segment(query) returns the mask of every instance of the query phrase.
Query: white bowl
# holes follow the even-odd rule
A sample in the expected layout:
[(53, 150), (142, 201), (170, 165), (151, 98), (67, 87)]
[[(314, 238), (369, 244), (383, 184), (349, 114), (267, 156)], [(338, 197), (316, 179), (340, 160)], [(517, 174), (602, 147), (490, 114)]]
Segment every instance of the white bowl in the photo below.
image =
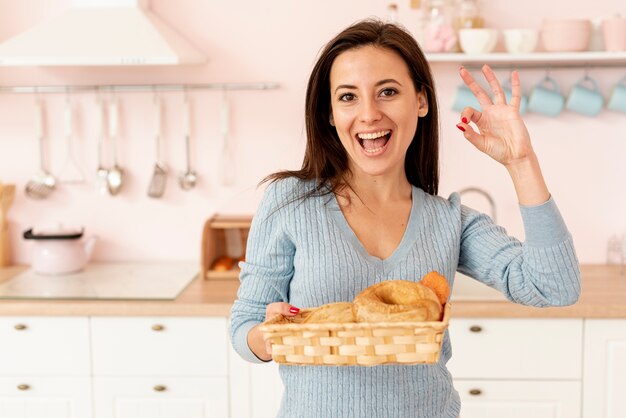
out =
[(459, 40), (461, 48), (465, 53), (472, 54), (483, 54), (492, 52), (496, 45), (498, 37), (498, 30), (489, 28), (467, 28), (459, 30)]
[(529, 53), (535, 51), (538, 43), (539, 35), (539, 31), (534, 29), (508, 29), (503, 31), (505, 47), (507, 51), (512, 54)]

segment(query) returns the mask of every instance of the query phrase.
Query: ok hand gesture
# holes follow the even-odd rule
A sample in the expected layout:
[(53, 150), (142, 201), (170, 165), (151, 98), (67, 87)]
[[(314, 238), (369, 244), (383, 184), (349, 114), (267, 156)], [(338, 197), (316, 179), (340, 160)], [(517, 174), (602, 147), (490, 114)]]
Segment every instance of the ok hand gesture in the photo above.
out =
[[(461, 114), (461, 123), (456, 125), (464, 134), (465, 138), (477, 148), (505, 166), (515, 165), (523, 162), (534, 155), (532, 148), (528, 131), (520, 116), (519, 110), (521, 99), (521, 92), (519, 75), (517, 71), (512, 71), (511, 80), (512, 93), (510, 103), (507, 104), (505, 94), (493, 71), (488, 65), (484, 65), (481, 70), (493, 93), (493, 100), (464, 67), (460, 68), (460, 76), (481, 104), (482, 112), (470, 107), (465, 108)], [(478, 129), (478, 133), (469, 123), (473, 122)]]

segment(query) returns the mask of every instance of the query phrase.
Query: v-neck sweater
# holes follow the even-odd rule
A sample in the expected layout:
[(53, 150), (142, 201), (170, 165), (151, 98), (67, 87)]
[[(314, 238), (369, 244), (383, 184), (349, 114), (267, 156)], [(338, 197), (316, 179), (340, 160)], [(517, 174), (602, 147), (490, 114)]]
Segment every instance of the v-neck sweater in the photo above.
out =
[[(459, 193), (453, 193), (447, 198), (430, 195), (413, 185), (411, 213), (400, 244), (387, 259), (369, 255), (349, 225), (332, 193), (300, 198), (314, 187), (314, 182), (290, 178), (272, 183), (267, 188), (251, 225), (246, 250), (246, 261), (241, 263), (240, 286), (231, 313), (231, 340), (235, 351), (249, 362), (261, 363), (246, 343), (249, 330), (263, 321), (267, 304), (284, 300), (297, 308), (314, 307), (329, 303), (352, 300), (363, 289), (381, 281), (398, 279), (418, 281), (428, 272), (436, 270), (453, 286), (455, 272), (459, 271), (501, 292), (511, 301), (536, 307), (561, 306), (575, 303), (580, 293), (580, 271), (571, 236), (553, 198), (538, 206), (519, 206), (526, 234), (524, 243), (510, 236), (488, 216), (461, 204)], [(438, 363), (429, 365), (333, 366), (298, 366), (280, 365), (279, 370), (285, 387), (278, 417), (327, 418), (368, 417), (457, 418), (460, 411), (460, 400), (446, 365), (452, 354), (450, 338), (446, 330)]]

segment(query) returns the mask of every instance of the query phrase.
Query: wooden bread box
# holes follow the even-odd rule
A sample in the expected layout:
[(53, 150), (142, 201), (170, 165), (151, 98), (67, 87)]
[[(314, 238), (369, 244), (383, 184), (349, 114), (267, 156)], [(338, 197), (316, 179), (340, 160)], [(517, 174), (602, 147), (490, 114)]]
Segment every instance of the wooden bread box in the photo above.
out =
[[(252, 219), (252, 215), (221, 215), (217, 214), (205, 221), (202, 234), (201, 257), (201, 274), (204, 279), (211, 280), (239, 280), (239, 271), (238, 262), (244, 259), (247, 240)], [(219, 262), (227, 259), (233, 263), (229, 268), (224, 267), (225, 264)]]
[(9, 240), (8, 219), (8, 212), (14, 200), (15, 194), (15, 185), (11, 184), (2, 184), (0, 181), (0, 267), (11, 266), (11, 249)]

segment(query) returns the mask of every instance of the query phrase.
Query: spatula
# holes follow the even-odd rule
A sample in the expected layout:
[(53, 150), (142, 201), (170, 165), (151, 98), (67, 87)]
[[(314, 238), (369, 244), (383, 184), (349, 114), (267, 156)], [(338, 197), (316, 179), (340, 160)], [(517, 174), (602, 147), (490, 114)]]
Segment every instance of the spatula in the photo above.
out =
[(161, 135), (162, 113), (162, 105), (160, 97), (155, 95), (156, 115), (156, 132), (155, 136), (156, 146), (156, 160), (148, 191), (148, 196), (154, 198), (160, 198), (164, 194), (167, 177), (167, 169), (161, 158)]

